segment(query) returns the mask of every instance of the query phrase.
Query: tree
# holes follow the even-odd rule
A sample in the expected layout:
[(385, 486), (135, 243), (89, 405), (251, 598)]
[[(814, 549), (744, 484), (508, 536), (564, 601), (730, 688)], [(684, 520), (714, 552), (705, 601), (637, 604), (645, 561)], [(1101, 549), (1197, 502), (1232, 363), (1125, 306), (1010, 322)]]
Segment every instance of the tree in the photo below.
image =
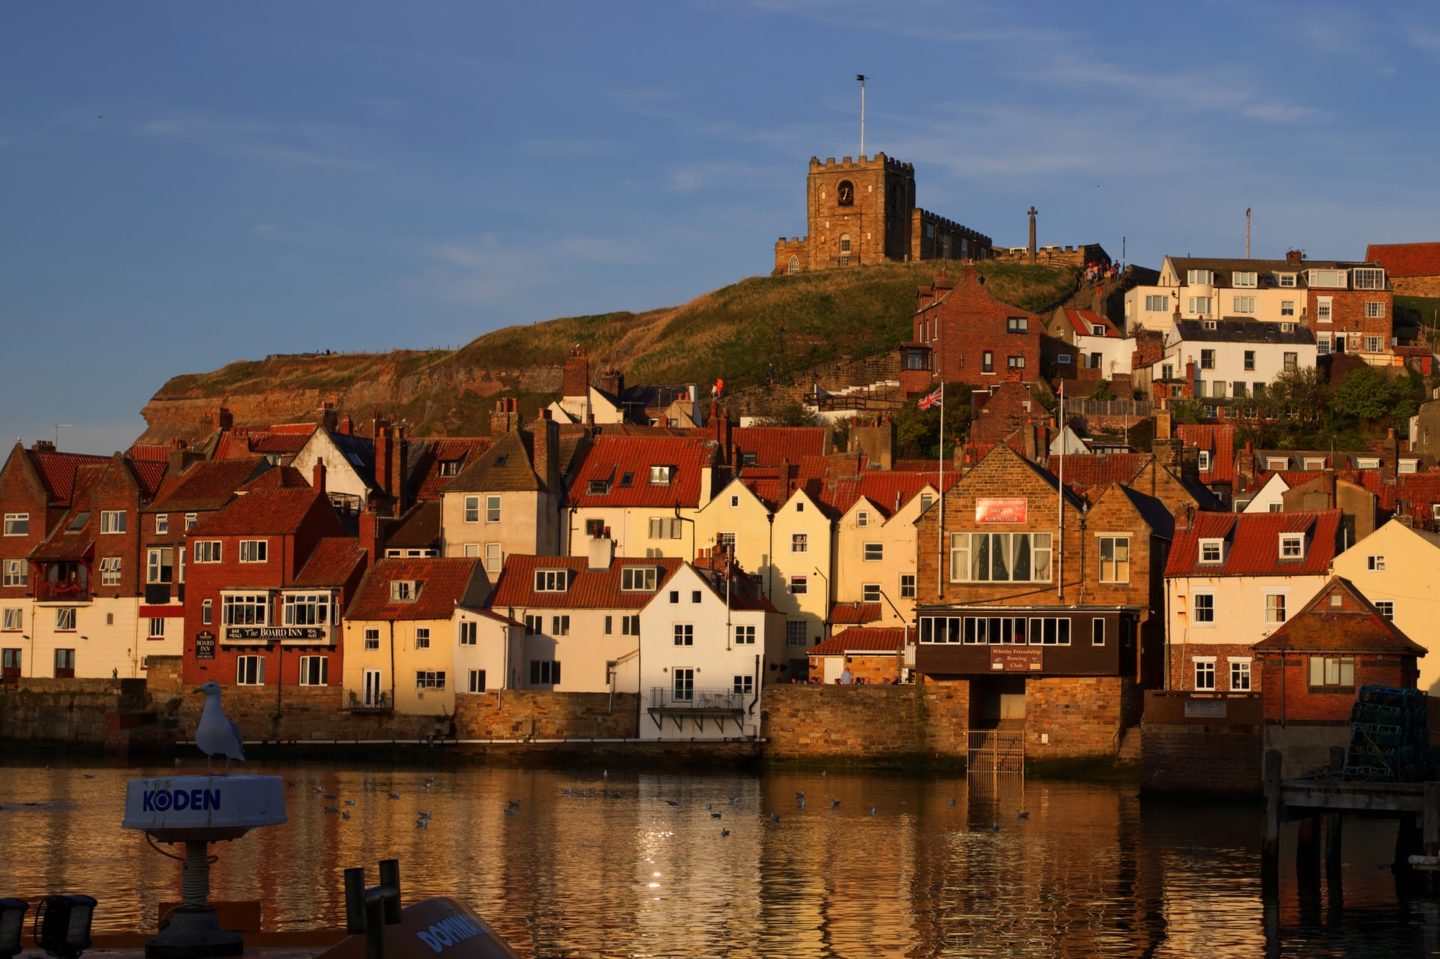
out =
[(1108, 381), (1100, 380), (1096, 385), (1090, 394), (1088, 399), (1099, 401), (1109, 401), (1115, 398), (1112, 392)]
[(777, 426), (813, 426), (819, 423), (817, 415), (796, 399), (784, 402), (772, 403), (756, 419), (756, 425)]
[(1262, 401), (1258, 405), (1267, 417), (1280, 420), (1293, 420), (1316, 425), (1321, 422), (1330, 408), (1331, 392), (1320, 371), (1315, 368), (1300, 368), (1282, 372), (1266, 387)]

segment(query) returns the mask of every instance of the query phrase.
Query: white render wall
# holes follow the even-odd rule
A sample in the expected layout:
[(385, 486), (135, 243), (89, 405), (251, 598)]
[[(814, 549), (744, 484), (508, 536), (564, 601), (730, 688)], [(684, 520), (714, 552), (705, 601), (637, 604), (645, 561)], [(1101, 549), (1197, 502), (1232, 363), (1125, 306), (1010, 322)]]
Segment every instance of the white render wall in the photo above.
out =
[[(1186, 376), (1187, 362), (1194, 361), (1197, 376), (1203, 385), (1203, 398), (1234, 397), (1234, 381), (1245, 382), (1246, 396), (1252, 395), (1255, 383), (1270, 384), (1285, 368), (1285, 353), (1296, 353), (1296, 369), (1314, 368), (1316, 361), (1316, 348), (1314, 344), (1276, 344), (1200, 341), (1177, 341), (1167, 345), (1162, 364), (1172, 364), (1177, 378)], [(1214, 350), (1214, 366), (1210, 369), (1201, 368), (1202, 350)], [(1254, 353), (1253, 369), (1246, 370), (1244, 361), (1247, 350)], [(1217, 392), (1212, 384), (1224, 381), (1224, 393)]]

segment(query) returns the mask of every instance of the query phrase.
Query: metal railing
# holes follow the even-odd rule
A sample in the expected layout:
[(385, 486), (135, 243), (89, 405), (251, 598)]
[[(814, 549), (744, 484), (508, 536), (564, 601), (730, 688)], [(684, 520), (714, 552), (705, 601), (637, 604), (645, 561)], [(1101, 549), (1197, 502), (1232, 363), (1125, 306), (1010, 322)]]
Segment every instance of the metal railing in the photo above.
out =
[(967, 777), (980, 775), (993, 776), (1023, 776), (1025, 769), (1025, 736), (1022, 730), (985, 729), (967, 731)]
[(652, 687), (650, 699), (650, 709), (660, 708), (674, 710), (744, 710), (748, 694), (730, 689), (709, 689), (679, 690), (669, 687)]

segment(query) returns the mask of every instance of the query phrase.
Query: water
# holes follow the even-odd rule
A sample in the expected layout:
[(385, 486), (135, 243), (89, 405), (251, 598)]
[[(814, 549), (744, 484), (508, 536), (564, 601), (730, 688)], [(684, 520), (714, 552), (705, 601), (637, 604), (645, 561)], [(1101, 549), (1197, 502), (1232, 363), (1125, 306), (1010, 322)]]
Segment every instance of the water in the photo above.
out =
[[(507, 769), (277, 768), (245, 768), (286, 778), (289, 822), (216, 847), (213, 899), (263, 899), (265, 929), (294, 930), (336, 926), (342, 918), (341, 873), (354, 867), (399, 858), (407, 897), (447, 894), (468, 902), (526, 956), (749, 957), (1350, 956), (1433, 955), (1440, 926), (1432, 900), (1399, 904), (1387, 869), (1395, 827), (1380, 822), (1346, 821), (1345, 906), (1319, 915), (1299, 908), (1291, 868), (1284, 869), (1278, 934), (1266, 939), (1259, 879), (1260, 810), (1251, 806), (1142, 803), (1131, 786), (1041, 782), (971, 785), (960, 779), (785, 771), (760, 774)], [(99, 897), (96, 931), (153, 931), (159, 902), (178, 898), (179, 866), (148, 847), (140, 834), (119, 829), (126, 779), (176, 769), (60, 768), (0, 767), (0, 896), (79, 890)], [(415, 827), (422, 811), (430, 813), (428, 829)], [(1284, 859), (1293, 863), (1293, 832)]]

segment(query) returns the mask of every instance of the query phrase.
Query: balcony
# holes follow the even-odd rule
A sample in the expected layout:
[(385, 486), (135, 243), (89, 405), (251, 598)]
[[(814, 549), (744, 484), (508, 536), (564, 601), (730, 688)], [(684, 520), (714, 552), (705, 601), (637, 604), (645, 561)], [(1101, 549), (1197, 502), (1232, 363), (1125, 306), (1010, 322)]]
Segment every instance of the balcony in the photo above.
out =
[(92, 598), (87, 584), (82, 582), (50, 582), (42, 580), (36, 584), (36, 602), (44, 604), (72, 604), (89, 603)]
[(144, 602), (148, 605), (163, 605), (171, 602), (172, 598), (177, 602), (184, 603), (185, 584), (151, 583), (144, 586)]
[(393, 712), (393, 705), (390, 700), (388, 693), (381, 691), (363, 699), (355, 690), (349, 690), (348, 697), (347, 711), (358, 714), (387, 714)]
[(755, 694), (735, 692), (731, 689), (705, 690), (678, 690), (668, 687), (652, 687), (648, 712), (657, 728), (663, 728), (665, 719), (669, 717), (677, 730), (681, 730), (686, 722), (693, 723), (697, 730), (703, 731), (707, 722), (713, 722), (722, 733), (728, 723), (733, 721), (738, 729), (743, 729), (744, 717), (750, 701), (754, 699)]

